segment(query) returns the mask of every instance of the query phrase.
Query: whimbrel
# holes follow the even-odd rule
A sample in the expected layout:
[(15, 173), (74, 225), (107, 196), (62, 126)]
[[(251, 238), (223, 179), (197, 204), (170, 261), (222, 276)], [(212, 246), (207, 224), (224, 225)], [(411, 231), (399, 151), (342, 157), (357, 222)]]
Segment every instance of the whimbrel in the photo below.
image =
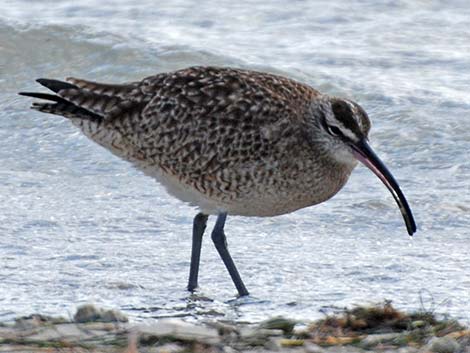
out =
[(188, 288), (191, 292), (197, 287), (202, 238), (209, 215), (218, 215), (212, 234), (212, 239), (241, 297), (249, 294), (227, 249), (224, 227), (227, 215), (267, 217), (284, 214), (325, 201), (337, 193), (345, 185), (358, 160), (370, 168), (390, 190), (400, 209), (410, 236), (416, 231), (416, 226), (409, 206), (395, 179), (368, 144), (370, 121), (365, 111), (356, 103), (350, 100), (323, 94), (307, 85), (278, 75), (239, 69), (208, 67), (193, 67), (169, 73), (161, 73), (136, 82), (119, 85), (98, 83), (69, 77), (65, 82), (47, 79), (37, 79), (40, 84), (51, 90), (56, 94), (21, 92), (21, 95), (43, 99), (50, 102), (33, 103), (32, 109), (66, 117), (88, 137), (160, 182), (171, 195), (200, 209), (194, 219), (191, 260)]

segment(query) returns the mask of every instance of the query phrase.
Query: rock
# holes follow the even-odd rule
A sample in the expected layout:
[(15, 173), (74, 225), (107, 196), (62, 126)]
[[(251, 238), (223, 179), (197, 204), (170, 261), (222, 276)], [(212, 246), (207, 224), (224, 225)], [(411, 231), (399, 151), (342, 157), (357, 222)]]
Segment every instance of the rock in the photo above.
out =
[(112, 330), (112, 334), (119, 334), (119, 332), (114, 324), (114, 329), (110, 330), (106, 323), (102, 323), (103, 327), (100, 328), (96, 322), (92, 330), (88, 324), (65, 323), (65, 324), (48, 325), (37, 329), (27, 335), (27, 340), (38, 341), (58, 341), (77, 342), (94, 339), (99, 340), (108, 335)]
[(269, 342), (269, 338), (272, 337), (282, 336), (284, 331), (276, 329), (271, 329), (253, 328), (245, 327), (240, 330), (240, 340), (247, 345), (256, 346), (263, 346)]
[(360, 345), (361, 347), (366, 348), (373, 347), (379, 344), (385, 343), (389, 343), (401, 336), (401, 334), (399, 333), (388, 333), (386, 334), (372, 334), (367, 336), (363, 339), (361, 340)]
[(38, 332), (32, 335), (28, 336), (28, 340), (39, 341), (60, 341), (64, 340), (71, 341), (82, 341), (94, 336), (87, 331), (81, 329), (75, 324), (68, 323), (70, 324), (62, 324), (51, 326), (45, 327)]
[(138, 331), (149, 336), (145, 339), (151, 341), (153, 336), (157, 339), (163, 337), (172, 338), (173, 340), (190, 341), (196, 341), (208, 344), (216, 344), (220, 342), (220, 338), (217, 330), (216, 329), (203, 326), (197, 326), (178, 319), (163, 319), (152, 325), (142, 325), (138, 327)]
[(115, 310), (105, 310), (96, 308), (94, 305), (87, 304), (79, 307), (74, 317), (74, 321), (77, 323), (94, 322), (128, 322), (128, 318), (120, 312)]
[[(305, 353), (304, 345), (306, 341), (298, 339), (289, 339), (278, 337), (273, 337), (272, 336), (264, 338), (263, 353), (266, 349), (270, 352), (285, 352), (294, 353), (298, 352)], [(249, 350), (251, 353), (252, 349)]]
[(87, 322), (80, 325), (85, 329), (89, 331), (96, 332), (101, 334), (105, 334), (107, 332), (115, 331), (116, 327), (115, 323), (109, 322)]
[(228, 346), (224, 346), (223, 349), (223, 353), (238, 353), (238, 351)]
[(287, 335), (291, 334), (293, 330), (296, 323), (295, 321), (289, 320), (282, 317), (276, 317), (271, 319), (270, 319), (263, 322), (259, 325), (260, 328), (265, 329), (276, 329), (281, 330)]
[(365, 350), (361, 349), (361, 348), (349, 345), (345, 345), (347, 346), (336, 346), (328, 347), (324, 349), (324, 353), (370, 353), (374, 351)]
[(224, 336), (234, 335), (238, 335), (238, 330), (236, 326), (232, 324), (230, 324), (223, 322), (213, 321), (215, 322), (207, 322), (206, 324), (210, 327), (212, 327), (218, 330), (219, 334), (219, 335)]
[(416, 320), (412, 322), (411, 323), (411, 327), (414, 328), (421, 328), (427, 325), (426, 321), (420, 320)]
[(58, 325), (55, 325), (54, 328), (60, 336), (65, 337), (63, 338), (74, 337), (79, 337), (84, 336), (85, 330), (82, 329), (77, 326), (79, 325), (73, 324), (62, 324)]
[(173, 353), (186, 352), (187, 350), (187, 348), (177, 343), (166, 343), (168, 344), (163, 344), (163, 345), (156, 348), (155, 353)]
[(264, 345), (261, 341), (259, 346), (262, 346), (264, 349), (265, 350), (276, 352), (281, 350), (282, 346), (281, 344), (282, 338), (278, 337), (268, 337), (264, 339)]
[(292, 331), (292, 335), (299, 338), (309, 338), (310, 336), (309, 325), (302, 323), (297, 323), (294, 327)]
[(304, 345), (305, 351), (307, 353), (325, 353), (325, 349), (322, 348), (322, 347), (311, 342), (306, 341)]
[(63, 323), (67, 321), (63, 318), (59, 317), (57, 318), (44, 315), (36, 314), (31, 315), (15, 319), (15, 328), (21, 329), (23, 330), (27, 330), (35, 328), (42, 326), (46, 324), (52, 324)]
[[(390, 353), (415, 353), (419, 352), (419, 349), (411, 346), (406, 346), (408, 347), (402, 347), (397, 349), (393, 349), (387, 352)], [(383, 352), (386, 353), (387, 351)]]
[(52, 327), (39, 331), (41, 332), (39, 332), (29, 336), (28, 337), (29, 340), (46, 342), (44, 341), (56, 341), (60, 339), (61, 339), (61, 337), (59, 333)]
[(461, 347), (459, 343), (453, 338), (443, 336), (445, 337), (436, 337), (430, 340), (430, 341), (427, 346), (431, 352), (438, 353), (454, 353), (459, 351)]

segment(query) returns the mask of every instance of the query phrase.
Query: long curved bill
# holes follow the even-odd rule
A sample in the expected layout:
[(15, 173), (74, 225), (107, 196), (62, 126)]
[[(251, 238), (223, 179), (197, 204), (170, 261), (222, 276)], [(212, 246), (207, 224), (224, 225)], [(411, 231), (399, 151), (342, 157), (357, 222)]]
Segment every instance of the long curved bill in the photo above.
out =
[(408, 233), (411, 237), (416, 231), (416, 225), (410, 208), (406, 199), (394, 177), (369, 145), (365, 139), (364, 139), (352, 145), (354, 156), (362, 163), (375, 173), (379, 178), (382, 181), (392, 194), (400, 209), (406, 225)]

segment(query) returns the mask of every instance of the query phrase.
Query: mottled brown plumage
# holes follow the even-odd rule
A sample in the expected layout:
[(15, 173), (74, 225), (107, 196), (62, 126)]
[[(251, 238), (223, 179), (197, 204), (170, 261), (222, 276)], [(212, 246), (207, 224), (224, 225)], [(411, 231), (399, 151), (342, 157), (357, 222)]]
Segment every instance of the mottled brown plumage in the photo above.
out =
[[(308, 86), (280, 76), (250, 71), (224, 68), (195, 67), (175, 72), (156, 75), (128, 85), (107, 85), (71, 78), (66, 80), (77, 87), (61, 89), (57, 92), (60, 97), (73, 104), (103, 117), (102, 120), (77, 118), (72, 120), (88, 137), (162, 182), (172, 194), (183, 200), (201, 207), (202, 211), (211, 214), (226, 211), (230, 214), (253, 216), (271, 216), (285, 213), (323, 201), (337, 192), (346, 181), (353, 168), (335, 168), (337, 163), (327, 158), (321, 150), (313, 150), (305, 133), (312, 103), (322, 97), (319, 92)], [(52, 104), (36, 106), (39, 111), (62, 114)]]
[[(272, 216), (286, 213), (325, 201), (339, 191), (346, 182), (358, 159), (374, 171), (391, 190), (402, 211), (410, 234), (416, 229), (407, 203), (393, 178), (367, 144), (370, 122), (364, 110), (354, 102), (322, 94), (309, 86), (287, 78), (271, 74), (239, 69), (208, 67), (193, 67), (173, 72), (157, 74), (137, 82), (121, 85), (102, 84), (73, 78), (66, 79), (69, 83), (45, 79), (37, 81), (58, 94), (28, 93), (21, 94), (48, 100), (54, 103), (33, 103), (33, 109), (67, 117), (91, 139), (161, 182), (171, 194), (200, 208), (202, 215), (218, 214), (219, 218), (213, 234), (214, 241), (241, 295), (247, 292), (224, 246), (223, 226), (226, 214), (249, 216)], [(195, 219), (195, 235), (189, 288), (194, 289), (197, 284), (198, 253), (207, 215)]]

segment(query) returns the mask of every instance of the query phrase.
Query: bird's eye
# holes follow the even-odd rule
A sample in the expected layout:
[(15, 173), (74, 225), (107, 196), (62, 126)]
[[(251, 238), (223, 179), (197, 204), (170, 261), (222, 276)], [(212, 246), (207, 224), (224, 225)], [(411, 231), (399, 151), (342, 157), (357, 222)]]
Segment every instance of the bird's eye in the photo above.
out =
[(334, 126), (327, 126), (328, 133), (332, 135), (333, 136), (337, 136), (341, 135), (341, 131), (338, 127)]

